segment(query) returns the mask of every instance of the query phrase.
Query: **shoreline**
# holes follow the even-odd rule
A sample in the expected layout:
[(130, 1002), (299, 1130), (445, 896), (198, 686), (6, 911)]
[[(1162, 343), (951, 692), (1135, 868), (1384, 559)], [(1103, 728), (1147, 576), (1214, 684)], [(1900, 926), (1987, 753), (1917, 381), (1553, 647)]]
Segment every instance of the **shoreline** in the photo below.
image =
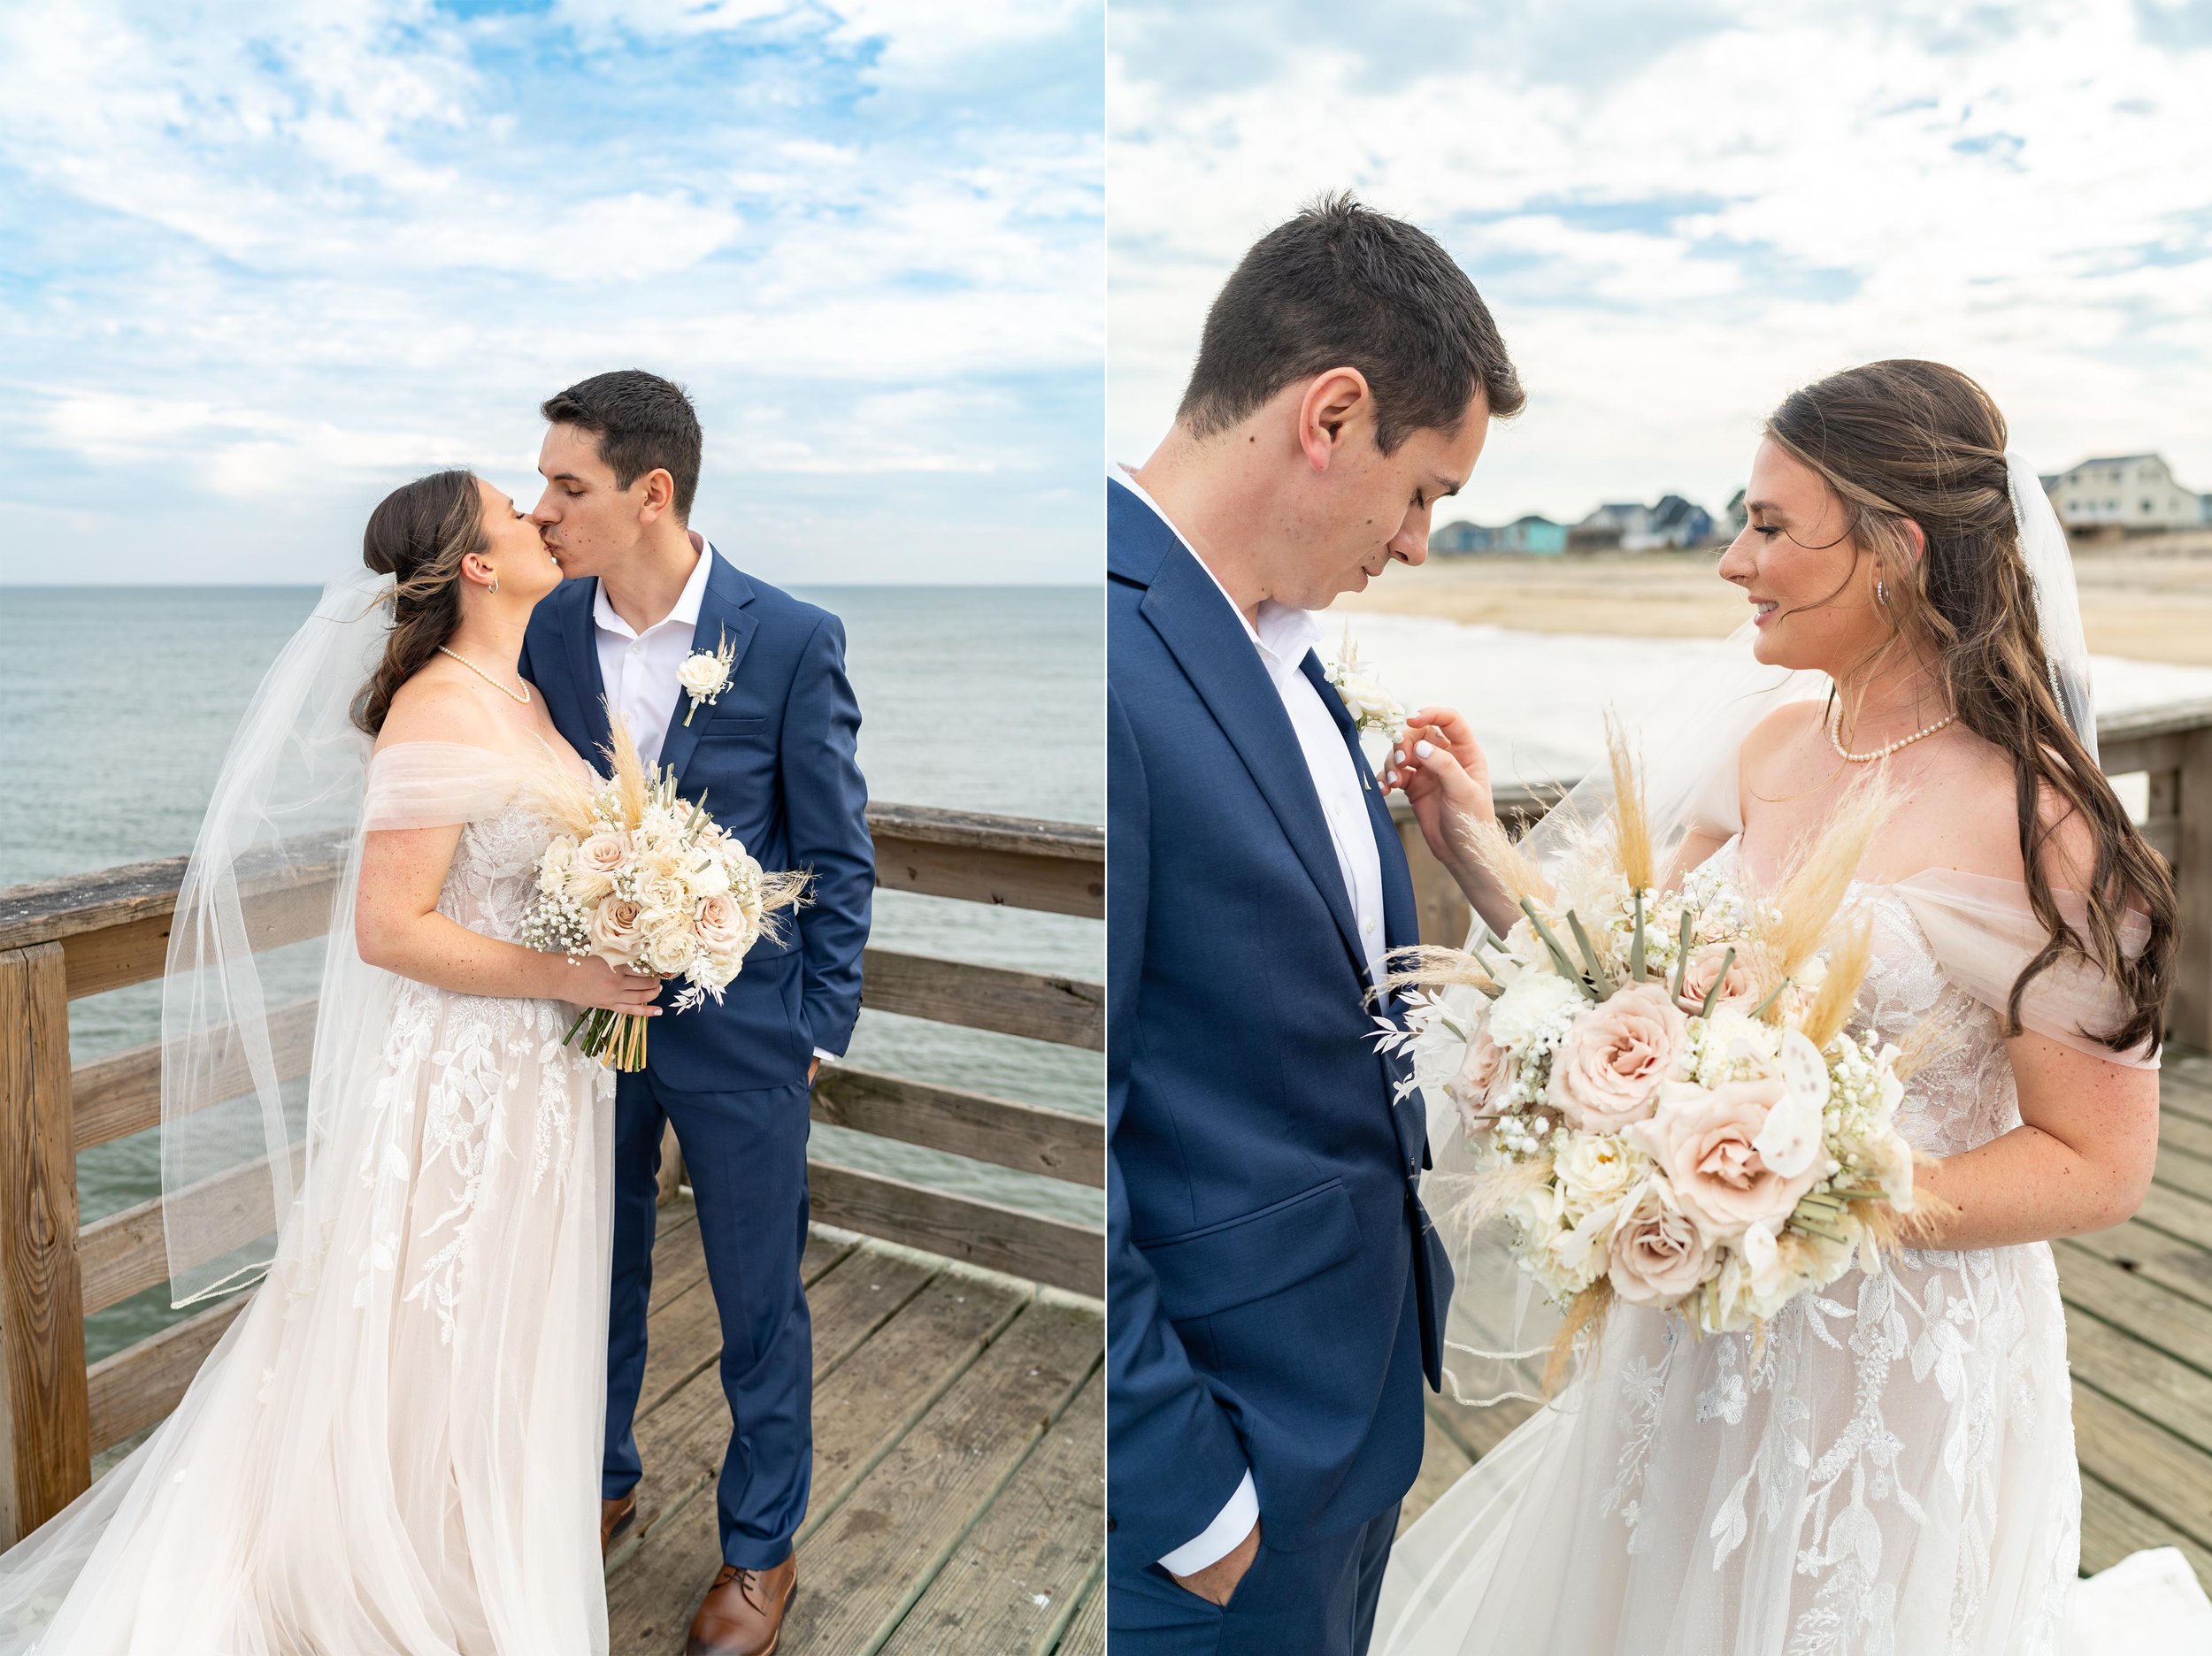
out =
[[(1543, 634), (1679, 640), (1723, 639), (1747, 617), (1740, 594), (1714, 575), (1719, 548), (1686, 552), (1434, 556), (1420, 568), (1390, 568), (1362, 594), (1340, 597), (1331, 611), (1340, 616), (1399, 615)], [(2151, 663), (2212, 668), (2212, 534), (2166, 537), (2170, 545), (2148, 542), (2081, 548), (2075, 564), (2088, 644), (2093, 655)]]

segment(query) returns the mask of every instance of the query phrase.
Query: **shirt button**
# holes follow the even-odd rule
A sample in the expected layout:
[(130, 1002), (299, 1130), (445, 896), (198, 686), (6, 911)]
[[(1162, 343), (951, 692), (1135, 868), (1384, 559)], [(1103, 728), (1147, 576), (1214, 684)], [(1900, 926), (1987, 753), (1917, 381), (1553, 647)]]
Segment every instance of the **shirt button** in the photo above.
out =
[(1376, 929), (1376, 923), (1371, 918), (1363, 924), (1363, 931), (1370, 934), (1373, 933)]

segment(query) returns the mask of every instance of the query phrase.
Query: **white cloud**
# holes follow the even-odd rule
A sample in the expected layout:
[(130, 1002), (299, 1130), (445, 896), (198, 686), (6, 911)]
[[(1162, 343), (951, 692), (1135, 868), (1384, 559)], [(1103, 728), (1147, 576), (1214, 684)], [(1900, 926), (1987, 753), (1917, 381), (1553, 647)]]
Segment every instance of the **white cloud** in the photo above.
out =
[(1653, 36), (1635, 56), (1592, 55), (1619, 7), (1503, 5), (1468, 46), (1419, 5), (1308, 15), (1280, 27), (1249, 5), (1210, 12), (1208, 27), (1271, 42), (1269, 53), (1207, 67), (1176, 62), (1168, 10), (1140, 0), (1117, 10), (1110, 80), (1110, 447), (1140, 458), (1170, 421), (1208, 301), (1248, 243), (1321, 190), (1345, 186), (1438, 234), (1485, 292), (1532, 395), (1528, 414), (1495, 434), (1463, 509), (1491, 522), (1529, 510), (1577, 516), (1599, 501), (1681, 489), (1718, 507), (1741, 479), (1762, 415), (1796, 383), (1875, 356), (1933, 356), (1976, 374), (2007, 409), (2016, 444), (2050, 470), (2098, 449), (2162, 448), (2186, 479), (2212, 489), (2212, 403), (2200, 394), (2212, 362), (2212, 127), (2201, 113), (2208, 54), (2149, 37), (2125, 0), (2053, 0), (1984, 16), (1947, 6), (1732, 5), (1641, 12)]
[[(0, 504), (0, 579), (50, 574), (46, 539), (96, 500), (114, 540), (158, 514), (163, 573), (264, 574), (267, 548), (308, 535), (356, 539), (327, 514), (427, 464), (495, 463), (535, 450), (538, 400), (580, 375), (625, 364), (666, 372), (692, 388), (715, 455), (744, 471), (744, 491), (702, 490), (792, 534), (757, 544), (770, 578), (803, 579), (874, 536), (887, 503), (947, 518), (950, 494), (993, 477), (1010, 548), (1048, 511), (1061, 579), (1087, 579), (1076, 507), (1040, 505), (1041, 491), (1093, 470), (1102, 347), (1102, 140), (1082, 111), (978, 100), (960, 79), (1013, 51), (1068, 83), (1101, 74), (1097, 0), (983, 5), (937, 19), (922, 4), (565, 4), (549, 14), (455, 19), (425, 0), (196, 0), (173, 8), (85, 0), (47, 14), (0, 8), (0, 230), (15, 269), (0, 320), (0, 436), (40, 453), (31, 502)], [(953, 550), (947, 576), (980, 579), (1013, 564), (980, 533)], [(267, 537), (219, 527), (240, 502), (278, 525)]]

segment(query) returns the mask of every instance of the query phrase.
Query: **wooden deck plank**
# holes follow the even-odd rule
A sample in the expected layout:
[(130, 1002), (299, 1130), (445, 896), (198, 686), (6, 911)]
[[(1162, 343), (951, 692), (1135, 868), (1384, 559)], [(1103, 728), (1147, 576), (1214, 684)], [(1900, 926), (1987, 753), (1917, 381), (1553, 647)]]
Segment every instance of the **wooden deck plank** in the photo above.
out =
[(1402, 1502), (1397, 1534), (1401, 1535), (1474, 1463), (1471, 1456), (1448, 1433), (1436, 1414), (1439, 1405), (1432, 1400), (1425, 1414), (1425, 1451), (1419, 1476)]
[(2212, 1307), (2212, 1254), (2131, 1220), (2108, 1230), (2069, 1238), (2066, 1245), (2085, 1249), (2199, 1305)]
[(1061, 1414), (1098, 1365), (1102, 1347), (1102, 1320), (1093, 1312), (1034, 1301), (905, 1435), (816, 1531), (807, 1549), (806, 1568), (815, 1587), (795, 1600), (784, 1636), (793, 1655), (835, 1656), (876, 1650), (966, 1536), (976, 1516), (992, 1502), (1035, 1442)]
[(2088, 1575), (2111, 1567), (2133, 1552), (2170, 1545), (2181, 1551), (2208, 1592), (2212, 1592), (2212, 1551), (2093, 1476), (2084, 1476), (2082, 1490), (2081, 1570)]
[[(939, 1272), (878, 1330), (860, 1361), (848, 1360), (818, 1378), (814, 1397), (814, 1476), (809, 1518), (799, 1533), (801, 1593), (810, 1591), (810, 1534), (926, 1407), (972, 1365), (1026, 1301), (1020, 1293)], [(709, 1479), (718, 1468), (727, 1432), (726, 1412), (718, 1430), (709, 1426), (692, 1454), (703, 1464), (695, 1494), (671, 1510), (626, 1552), (615, 1555), (608, 1583), (609, 1613), (616, 1651), (680, 1650), (692, 1613), (719, 1566), (718, 1527)], [(864, 1250), (838, 1269), (876, 1267), (888, 1283), (891, 1261), (911, 1267), (913, 1261)]]
[(2172, 1190), (2154, 1181), (2147, 1191), (2132, 1223), (2140, 1223), (2201, 1251), (2212, 1251), (2212, 1201)]
[(1053, 1656), (1104, 1656), (1106, 1590), (1102, 1579), (1093, 1586), (1058, 1644)]
[(2164, 1141), (2162, 1134), (2162, 1146), (2154, 1168), (2154, 1179), (2160, 1184), (2200, 1200), (2212, 1200), (2212, 1161), (2177, 1149)]
[[(639, 1417), (634, 1429), (643, 1474), (634, 1536), (641, 1543), (662, 1520), (705, 1491), (710, 1496), (727, 1451), (732, 1422), (718, 1370), (719, 1331), (712, 1294), (700, 1287), (670, 1308), (668, 1345), (681, 1343), (699, 1355), (687, 1379)], [(930, 1281), (935, 1269), (908, 1258), (862, 1251), (845, 1259), (808, 1289), (817, 1376), (831, 1374)]]
[(2176, 1107), (2172, 1090), (2162, 1090), (2161, 1135), (2162, 1147), (2212, 1161), (2212, 1112), (2209, 1106), (2203, 1114)]
[(2067, 1238), (2054, 1246), (2060, 1268), (2062, 1293), (2070, 1311), (2070, 1328), (2083, 1317), (2094, 1316), (2132, 1333), (2202, 1372), (2208, 1390), (2212, 1390), (2212, 1309), (2169, 1290)]
[(2212, 1546), (2212, 1456), (2078, 1380), (2073, 1386), (2077, 1449), (2083, 1471), (2124, 1492), (2131, 1500), (2203, 1545)]
[(948, 1651), (1014, 1653), (1051, 1651), (1100, 1568), (1103, 1547), (1104, 1475), (1104, 1378), (1096, 1370), (882, 1645), (883, 1656), (938, 1656)]
[[(2076, 1315), (2068, 1318), (2068, 1353), (2072, 1374), (2112, 1399), (2155, 1421), (2199, 1449), (2212, 1453), (2212, 1380), (2151, 1344), (2088, 1315)], [(2212, 1507), (2212, 1488), (2208, 1488), (2208, 1506)]]

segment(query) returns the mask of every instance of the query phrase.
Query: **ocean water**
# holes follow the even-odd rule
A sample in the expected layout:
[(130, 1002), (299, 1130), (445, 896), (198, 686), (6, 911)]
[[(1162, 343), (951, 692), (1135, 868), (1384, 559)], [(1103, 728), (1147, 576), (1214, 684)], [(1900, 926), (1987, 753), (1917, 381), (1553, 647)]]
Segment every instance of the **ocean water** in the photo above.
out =
[[(235, 723), (270, 662), (315, 603), (313, 587), (0, 588), (0, 886), (188, 852)], [(876, 587), (799, 589), (844, 618), (849, 670), (864, 714), (859, 759), (875, 800), (1096, 823), (1104, 816), (1102, 600), (1093, 589)], [(1101, 1054), (864, 1011), (849, 1059), (870, 1067), (1103, 1117)], [(889, 947), (1094, 979), (1103, 975), (1104, 931), (1099, 922), (879, 892), (873, 941)], [(1090, 1223), (1102, 1223), (1102, 1193), (818, 1125), (814, 1146), (823, 1157)], [(157, 1135), (150, 1132), (86, 1153), (79, 1163), (81, 1215), (88, 1222), (158, 1192)], [(72, 1047), (78, 1062), (158, 1036), (158, 985), (143, 985), (72, 1003)], [(95, 1361), (174, 1320), (161, 1287), (95, 1315), (88, 1323), (88, 1353)]]

